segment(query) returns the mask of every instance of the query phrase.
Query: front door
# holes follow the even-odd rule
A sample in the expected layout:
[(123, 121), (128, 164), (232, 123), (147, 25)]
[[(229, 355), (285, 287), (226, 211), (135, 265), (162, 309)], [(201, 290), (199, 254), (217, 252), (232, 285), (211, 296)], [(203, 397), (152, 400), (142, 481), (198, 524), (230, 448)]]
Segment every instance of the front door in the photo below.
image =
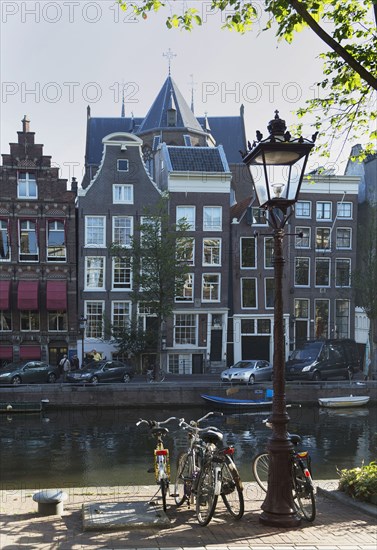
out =
[(192, 357), (192, 373), (195, 374), (202, 374), (203, 372), (203, 355), (201, 354), (193, 354)]
[(218, 330), (214, 329), (212, 330), (211, 331), (211, 339), (210, 360), (213, 361), (221, 361), (222, 359), (222, 329)]

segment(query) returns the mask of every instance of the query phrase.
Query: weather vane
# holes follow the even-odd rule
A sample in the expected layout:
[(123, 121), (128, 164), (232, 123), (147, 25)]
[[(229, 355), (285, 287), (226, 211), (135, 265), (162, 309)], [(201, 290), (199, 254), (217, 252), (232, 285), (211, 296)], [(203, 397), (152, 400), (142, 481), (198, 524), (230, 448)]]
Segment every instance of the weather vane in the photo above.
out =
[(168, 59), (168, 75), (171, 76), (171, 62), (174, 57), (176, 57), (176, 54), (173, 53), (170, 48), (169, 48), (167, 52), (162, 55)]

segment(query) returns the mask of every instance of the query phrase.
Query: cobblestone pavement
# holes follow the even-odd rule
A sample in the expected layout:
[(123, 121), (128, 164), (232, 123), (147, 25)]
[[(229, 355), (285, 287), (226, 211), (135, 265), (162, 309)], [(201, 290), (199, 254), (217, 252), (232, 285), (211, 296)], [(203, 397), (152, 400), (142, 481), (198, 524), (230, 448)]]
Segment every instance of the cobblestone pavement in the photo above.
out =
[[(126, 531), (83, 531), (81, 509), (83, 504), (101, 502), (148, 501), (154, 493), (155, 486), (141, 486), (98, 488), (64, 488), (68, 495), (62, 516), (38, 516), (37, 505), (32, 499), (34, 490), (0, 490), (1, 533), (0, 538), (0, 550), (34, 549), (63, 550), (95, 549), (196, 550), (377, 550), (377, 533), (376, 518), (368, 515), (364, 511), (334, 500), (321, 491), (317, 496), (317, 517), (314, 523), (303, 521), (300, 527), (287, 529), (270, 527), (261, 524), (258, 520), (263, 497), (256, 483), (245, 483), (245, 515), (241, 521), (232, 520), (221, 501), (211, 523), (206, 527), (198, 526), (193, 509), (177, 509), (171, 498), (167, 513), (172, 523), (168, 528), (139, 528)], [(336, 481), (317, 482), (317, 485), (328, 490), (336, 489)]]

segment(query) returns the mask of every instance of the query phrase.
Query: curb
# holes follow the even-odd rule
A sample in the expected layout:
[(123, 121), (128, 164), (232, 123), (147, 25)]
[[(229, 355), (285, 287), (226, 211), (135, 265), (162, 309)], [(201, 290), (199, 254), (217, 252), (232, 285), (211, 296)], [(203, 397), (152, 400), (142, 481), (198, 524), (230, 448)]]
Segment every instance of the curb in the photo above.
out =
[(338, 490), (327, 490), (317, 486), (317, 492), (318, 494), (331, 499), (336, 500), (346, 505), (351, 506), (358, 509), (362, 511), (366, 514), (373, 517), (377, 518), (377, 506), (363, 502), (358, 501)]

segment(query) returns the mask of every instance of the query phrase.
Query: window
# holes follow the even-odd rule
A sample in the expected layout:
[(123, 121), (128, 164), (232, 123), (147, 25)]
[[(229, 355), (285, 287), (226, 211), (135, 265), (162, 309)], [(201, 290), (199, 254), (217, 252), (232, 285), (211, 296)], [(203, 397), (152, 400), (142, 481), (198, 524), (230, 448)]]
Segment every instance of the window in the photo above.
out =
[(328, 287), (330, 286), (330, 259), (324, 258), (316, 258), (315, 263), (315, 286)]
[(266, 212), (265, 210), (260, 208), (261, 207), (251, 207), (251, 217), (252, 225), (266, 225), (267, 223), (267, 217)]
[(24, 310), (20, 312), (20, 317), (21, 331), (31, 331), (35, 332), (40, 330), (40, 323), (39, 312)]
[(105, 278), (105, 258), (100, 256), (96, 257), (85, 257), (85, 290), (104, 290), (105, 286), (104, 282)]
[(244, 334), (254, 334), (255, 332), (255, 319), (241, 319), (241, 333)]
[(192, 314), (175, 314), (174, 335), (174, 340), (176, 345), (196, 345), (196, 315)]
[(256, 268), (256, 241), (255, 237), (242, 237), (241, 240), (240, 253), (241, 251), (240, 264), (241, 269), (252, 268)]
[(67, 329), (67, 316), (66, 312), (54, 311), (49, 311), (48, 314), (48, 330), (52, 332), (66, 331)]
[(0, 220), (0, 261), (5, 261), (10, 260), (10, 239), (9, 220)]
[(129, 169), (129, 165), (128, 160), (124, 159), (118, 159), (117, 162), (117, 171), (120, 172), (128, 172)]
[(195, 261), (195, 239), (191, 237), (182, 237), (176, 240), (176, 256), (178, 261), (184, 264), (189, 265), (194, 265)]
[(127, 301), (112, 301), (112, 324), (115, 329), (121, 329), (126, 327), (130, 325), (131, 319), (131, 302)]
[(126, 290), (132, 290), (132, 275), (131, 260), (126, 258), (114, 258), (112, 266), (112, 281), (113, 289)]
[(222, 207), (216, 207), (205, 206), (203, 209), (203, 231), (222, 231)]
[(295, 299), (294, 306), (294, 314), (296, 319), (308, 319), (309, 317), (309, 300), (305, 299)]
[(305, 286), (305, 287), (309, 286), (309, 274), (310, 258), (299, 258), (299, 257), (295, 259), (295, 286)]
[(65, 261), (66, 259), (65, 229), (64, 222), (56, 220), (48, 220), (47, 223), (47, 261)]
[(176, 222), (185, 222), (189, 225), (188, 229), (191, 230), (195, 230), (195, 207), (193, 206), (177, 206), (176, 209)]
[(351, 281), (351, 259), (336, 259), (335, 280), (335, 287), (350, 287)]
[(265, 268), (272, 268), (274, 265), (274, 239), (270, 237), (268, 237), (264, 239), (264, 249)]
[(205, 238), (207, 239), (203, 239), (203, 265), (208, 266), (208, 265), (215, 266), (221, 266), (221, 239), (215, 238), (217, 239), (211, 239)]
[(87, 216), (85, 220), (85, 246), (89, 246), (94, 247), (94, 246), (101, 247), (105, 246), (105, 216)]
[(116, 245), (125, 247), (129, 247), (131, 244), (131, 238), (133, 234), (133, 218), (128, 216), (126, 217), (113, 217), (113, 241)]
[(104, 334), (104, 324), (103, 320), (104, 310), (104, 302), (100, 301), (86, 301), (85, 304), (85, 316), (87, 320), (86, 331), (86, 338), (103, 338)]
[(315, 338), (317, 339), (324, 338), (328, 338), (329, 328), (329, 300), (315, 300)]
[(257, 319), (257, 333), (260, 334), (270, 334), (271, 332), (271, 323), (270, 319)]
[(18, 198), (23, 199), (21, 198), (30, 199), (37, 199), (38, 195), (37, 194), (37, 185), (36, 180), (34, 174), (33, 174), (27, 172), (23, 173), (18, 173)]
[(202, 274), (202, 302), (216, 302), (220, 301), (220, 274)]
[(307, 201), (298, 201), (295, 206), (295, 217), (298, 218), (310, 218), (311, 216), (311, 202)]
[(316, 203), (316, 220), (331, 220), (332, 218), (332, 203), (330, 202), (322, 202), (320, 201)]
[(129, 184), (113, 184), (113, 204), (133, 204), (133, 185)]
[(20, 261), (39, 261), (39, 255), (37, 233), (37, 225), (35, 221), (31, 220), (20, 220), (20, 236), (19, 240), (20, 244)]
[(336, 233), (336, 248), (339, 249), (351, 249), (351, 229), (349, 228), (337, 228)]
[(350, 302), (347, 300), (335, 300), (335, 325), (336, 337), (341, 339), (345, 338), (349, 338), (350, 334), (349, 332)]
[(316, 250), (330, 250), (331, 247), (330, 238), (331, 231), (330, 228), (316, 228)]
[(181, 289), (180, 290), (180, 294), (175, 297), (175, 301), (178, 302), (192, 302), (193, 300), (193, 287), (194, 275), (190, 273), (186, 275), (186, 278), (182, 285)]
[(257, 308), (256, 287), (256, 278), (241, 278), (241, 308)]
[(0, 330), (1, 332), (10, 331), (12, 330), (12, 318), (11, 313), (10, 311), (6, 311), (0, 310)]
[(352, 208), (353, 206), (351, 202), (338, 202), (337, 205), (337, 216), (338, 218), (347, 219), (352, 219)]
[(304, 227), (298, 226), (295, 230), (296, 235), (295, 236), (295, 248), (302, 248), (309, 249), (310, 247), (310, 243), (311, 231), (309, 227)]
[(273, 308), (274, 306), (274, 299), (275, 295), (274, 280), (273, 278), (265, 278), (265, 307), (268, 308)]

